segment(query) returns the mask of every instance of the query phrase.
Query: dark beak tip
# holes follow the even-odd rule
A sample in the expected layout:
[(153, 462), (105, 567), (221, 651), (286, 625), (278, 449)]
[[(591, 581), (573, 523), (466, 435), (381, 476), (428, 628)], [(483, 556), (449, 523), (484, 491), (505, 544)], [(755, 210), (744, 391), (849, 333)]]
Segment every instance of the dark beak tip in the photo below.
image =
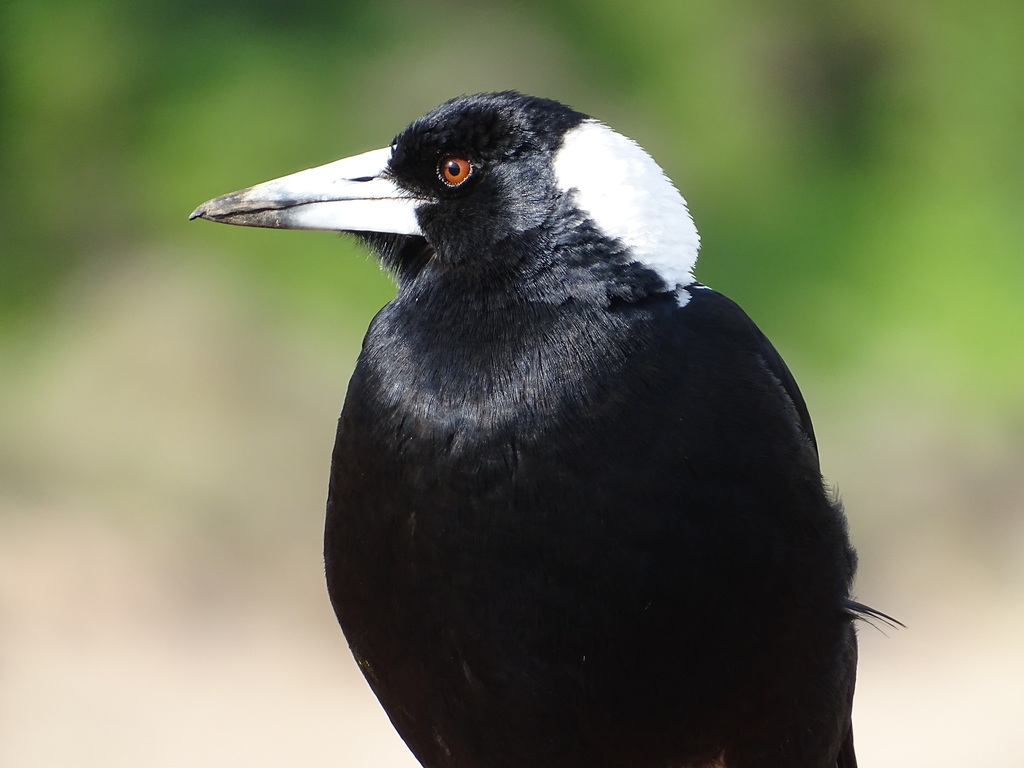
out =
[(206, 218), (206, 204), (204, 203), (195, 209), (189, 216), (189, 222), (198, 218)]

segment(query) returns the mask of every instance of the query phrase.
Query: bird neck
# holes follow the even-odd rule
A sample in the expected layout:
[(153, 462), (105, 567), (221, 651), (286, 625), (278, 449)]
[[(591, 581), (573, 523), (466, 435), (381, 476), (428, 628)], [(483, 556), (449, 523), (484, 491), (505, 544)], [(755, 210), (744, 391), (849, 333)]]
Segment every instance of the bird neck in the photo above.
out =
[(401, 294), (378, 314), (368, 332), (359, 363), (358, 378), (366, 384), (362, 390), (378, 400), (374, 407), (383, 419), (407, 425), (415, 423), (417, 434), (441, 433), (486, 427), (480, 432), (495, 435), (518, 428), (528, 414), (530, 423), (553, 425), (575, 418), (573, 408), (588, 401), (589, 388), (604, 386), (646, 344), (649, 326), (644, 309), (626, 304), (609, 309), (571, 300), (558, 304), (496, 298), (492, 293), (480, 292), (470, 297), (461, 295), (458, 302), (436, 296), (417, 299)]

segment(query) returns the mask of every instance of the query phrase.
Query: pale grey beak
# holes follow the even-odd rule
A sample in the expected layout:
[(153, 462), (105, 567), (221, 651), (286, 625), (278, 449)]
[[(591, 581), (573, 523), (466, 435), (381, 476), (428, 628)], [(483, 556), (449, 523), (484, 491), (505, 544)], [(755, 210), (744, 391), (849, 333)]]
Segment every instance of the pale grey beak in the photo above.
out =
[(422, 235), (416, 215), (416, 208), (425, 201), (400, 188), (386, 173), (393, 149), (386, 147), (299, 172), (213, 199), (199, 206), (190, 216), (233, 225), (276, 228), (389, 233), (405, 235)]

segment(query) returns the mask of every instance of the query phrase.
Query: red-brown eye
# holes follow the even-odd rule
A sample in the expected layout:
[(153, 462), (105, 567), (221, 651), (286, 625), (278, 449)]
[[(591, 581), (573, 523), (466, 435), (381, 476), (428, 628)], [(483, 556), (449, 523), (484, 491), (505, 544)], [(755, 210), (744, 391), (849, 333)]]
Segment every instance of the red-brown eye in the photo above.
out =
[(467, 180), (472, 172), (472, 166), (470, 162), (463, 157), (455, 155), (451, 155), (443, 157), (438, 165), (438, 173), (440, 178), (448, 185), (454, 187), (459, 186)]

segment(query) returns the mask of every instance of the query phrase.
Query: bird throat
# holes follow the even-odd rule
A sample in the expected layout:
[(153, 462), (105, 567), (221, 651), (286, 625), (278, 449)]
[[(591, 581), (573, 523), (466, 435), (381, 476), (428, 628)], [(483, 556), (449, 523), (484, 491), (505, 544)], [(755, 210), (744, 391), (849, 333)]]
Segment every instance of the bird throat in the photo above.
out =
[(530, 302), (492, 307), (483, 305), (457, 306), (441, 301), (405, 301), (401, 296), (383, 309), (369, 329), (359, 363), (380, 416), (395, 426), (395, 440), (419, 436), (457, 451), (463, 436), (476, 435), (475, 450), (481, 450), (480, 435), (503, 443), (511, 439), (541, 440), (551, 430), (563, 430), (591, 409), (598, 389), (627, 364), (632, 354), (643, 347), (644, 310), (628, 306), (613, 312), (592, 305), (570, 302), (557, 305)]

